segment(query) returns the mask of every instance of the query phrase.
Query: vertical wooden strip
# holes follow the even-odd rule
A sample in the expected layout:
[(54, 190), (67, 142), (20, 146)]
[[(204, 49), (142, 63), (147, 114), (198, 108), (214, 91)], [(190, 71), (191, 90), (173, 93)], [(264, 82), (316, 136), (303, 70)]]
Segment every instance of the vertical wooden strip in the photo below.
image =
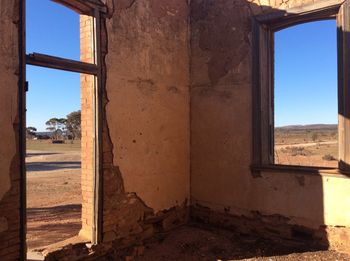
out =
[(273, 163), (271, 160), (271, 154), (273, 154), (273, 151), (271, 151), (271, 141), (273, 140), (271, 130), (271, 113), (271, 95), (273, 91), (271, 88), (271, 38), (271, 34), (270, 30), (266, 27), (261, 26), (260, 33), (260, 44), (259, 48), (260, 52), (260, 90), (261, 98), (260, 96), (261, 109), (260, 107), (261, 113), (261, 152), (261, 164), (266, 165)]
[(350, 53), (349, 49), (350, 39), (350, 9), (349, 0), (347, 0), (340, 9), (337, 19), (338, 45), (338, 87), (339, 121), (338, 133), (339, 139), (339, 168), (345, 171), (350, 170), (350, 98), (350, 83), (349, 79), (350, 71)]
[(253, 75), (252, 84), (253, 82), (252, 95), (253, 108), (252, 113), (253, 113), (252, 118), (253, 136), (252, 143), (253, 141), (252, 148), (252, 162), (253, 166), (257, 166), (261, 165), (261, 110), (261, 106), (260, 95), (261, 97), (260, 88), (260, 50), (259, 52), (260, 46), (260, 26), (257, 20), (253, 19), (252, 23), (253, 27), (253, 43), (252, 58), (253, 70), (252, 77)]
[(26, 178), (26, 167), (25, 163), (26, 149), (26, 91), (27, 88), (26, 83), (26, 62), (25, 58), (26, 50), (25, 31), (26, 25), (26, 1), (24, 0), (20, 2), (19, 10), (20, 14), (19, 35), (19, 56), (20, 74), (19, 87), (19, 113), (20, 123), (19, 134), (20, 140), (19, 144), (20, 158), (20, 178), (20, 244), (20, 257), (22, 260), (26, 260), (27, 256), (26, 235), (27, 229), (27, 219), (26, 210), (27, 206), (26, 201), (27, 201)]

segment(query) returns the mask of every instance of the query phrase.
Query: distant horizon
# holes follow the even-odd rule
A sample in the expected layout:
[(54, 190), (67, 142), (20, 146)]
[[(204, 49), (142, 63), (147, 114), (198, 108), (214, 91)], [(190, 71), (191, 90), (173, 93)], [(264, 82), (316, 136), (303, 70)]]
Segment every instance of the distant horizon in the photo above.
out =
[(303, 127), (320, 126), (338, 126), (338, 123), (313, 123), (309, 124), (294, 124), (278, 126), (276, 124), (275, 128), (292, 127)]

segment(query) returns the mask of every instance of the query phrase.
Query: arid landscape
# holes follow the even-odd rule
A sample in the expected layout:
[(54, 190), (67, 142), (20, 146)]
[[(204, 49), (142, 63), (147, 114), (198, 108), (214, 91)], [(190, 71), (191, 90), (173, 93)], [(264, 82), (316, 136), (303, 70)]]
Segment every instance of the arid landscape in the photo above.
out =
[(48, 245), (71, 237), (77, 235), (81, 226), (81, 201), (80, 170), (81, 165), (80, 158), (80, 142), (71, 143), (70, 141), (65, 144), (52, 144), (50, 140), (28, 140), (26, 161), (27, 171), (27, 245), (29, 250), (40, 249)]
[(275, 128), (275, 163), (285, 165), (310, 166), (337, 168), (338, 164), (338, 134), (337, 125), (329, 124), (318, 124), (316, 125), (302, 125), (288, 126)]

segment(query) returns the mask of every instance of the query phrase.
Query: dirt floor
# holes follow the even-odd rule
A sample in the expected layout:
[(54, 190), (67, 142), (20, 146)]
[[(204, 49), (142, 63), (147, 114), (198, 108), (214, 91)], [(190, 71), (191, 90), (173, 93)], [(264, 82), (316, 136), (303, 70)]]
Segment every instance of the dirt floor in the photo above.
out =
[(216, 228), (201, 227), (195, 226), (184, 226), (163, 237), (160, 237), (156, 240), (137, 249), (139, 256), (134, 260), (143, 261), (152, 261), (156, 260), (163, 261), (175, 260), (188, 261), (202, 260), (206, 261), (229, 260), (259, 260), (263, 261), (306, 260), (315, 261), (319, 260), (336, 261), (350, 260), (350, 256), (333, 251), (314, 251), (307, 249), (293, 248), (275, 244), (270, 241), (244, 236), (239, 236), (229, 231)]
[(80, 150), (64, 150), (48, 151), (28, 150), (26, 159), (27, 171), (27, 242), (28, 250), (41, 249), (45, 246), (71, 237), (77, 235), (81, 227), (81, 198), (80, 175)]

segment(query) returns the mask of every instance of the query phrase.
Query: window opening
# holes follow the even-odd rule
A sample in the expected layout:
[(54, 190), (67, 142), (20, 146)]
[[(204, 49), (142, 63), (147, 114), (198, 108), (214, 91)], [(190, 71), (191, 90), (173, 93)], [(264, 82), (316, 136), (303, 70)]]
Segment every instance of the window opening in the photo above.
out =
[(26, 0), (26, 45), (27, 53), (39, 53), (80, 61), (80, 40), (79, 36), (80, 30), (79, 15), (75, 12), (61, 5), (49, 0)]
[(337, 91), (337, 49), (336, 20), (326, 20), (306, 23), (290, 27), (274, 33), (274, 164), (338, 168), (338, 114)]
[[(350, 87), (348, 74), (349, 70), (350, 15), (349, 0), (342, 3), (311, 4), (286, 10), (281, 10), (272, 14), (263, 14), (255, 16), (252, 22), (253, 42), (252, 49), (253, 66), (252, 83), (253, 115), (252, 174), (257, 175), (264, 170), (296, 172), (306, 172), (318, 174), (322, 172), (338, 174), (350, 174), (350, 155), (349, 151), (350, 137), (349, 131), (350, 110), (349, 97)], [(292, 32), (294, 34), (287, 42), (283, 37)], [(294, 127), (292, 135), (290, 125), (304, 125)], [(305, 32), (301, 35), (295, 35), (299, 31)], [(283, 154), (287, 153), (288, 157), (283, 159)], [(305, 33), (307, 27), (309, 31)]]
[(81, 182), (81, 116), (80, 93), (80, 74), (31, 66), (27, 66), (27, 79), (29, 83), (29, 89), (27, 97), (26, 162), (27, 194), (27, 243), (28, 251), (33, 251), (78, 235), (81, 228), (81, 207), (82, 203)]
[[(99, 57), (99, 26), (100, 12), (105, 11), (100, 3), (90, 0), (85, 1), (65, 0), (46, 1), (26, 0), (26, 7), (26, 43), (28, 47), (26, 58), (26, 73), (28, 82), (27, 101), (28, 108), (26, 116), (26, 123), (27, 171), (26, 175), (27, 183), (27, 244), (29, 250), (35, 249), (38, 245), (42, 252), (49, 244), (69, 237), (73, 234), (78, 235), (81, 241), (96, 243), (100, 239), (99, 198), (100, 153), (99, 138), (101, 132), (98, 114), (100, 104), (99, 85), (100, 76)], [(39, 182), (44, 175), (47, 181)], [(40, 238), (41, 242), (34, 242), (36, 238)], [(67, 224), (71, 224), (71, 229), (67, 229)], [(30, 251), (28, 255), (34, 254)]]

